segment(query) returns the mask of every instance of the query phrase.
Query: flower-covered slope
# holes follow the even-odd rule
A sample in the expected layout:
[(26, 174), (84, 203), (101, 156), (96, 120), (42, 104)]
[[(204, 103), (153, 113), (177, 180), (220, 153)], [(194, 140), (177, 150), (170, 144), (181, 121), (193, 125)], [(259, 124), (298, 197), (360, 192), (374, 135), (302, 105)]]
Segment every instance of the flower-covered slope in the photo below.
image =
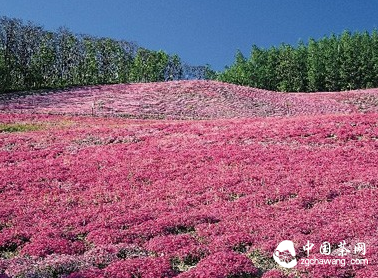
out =
[[(0, 114), (0, 277), (270, 277), (378, 277), (378, 259), (377, 215), (378, 209), (378, 114), (371, 113), (361, 114), (192, 121), (136, 120), (113, 118), (18, 114)], [(345, 240), (350, 250), (355, 242), (366, 242), (366, 257), (370, 265), (322, 266), (298, 266), (291, 270), (283, 270), (272, 260), (272, 254), (278, 243), (288, 239), (292, 240), (297, 249), (299, 259), (308, 256), (301, 248), (309, 241), (315, 245), (311, 256), (317, 255), (321, 242), (328, 241), (333, 247)], [(326, 101), (333, 105), (348, 110), (351, 104), (335, 98)], [(298, 95), (292, 98), (300, 102), (307, 103), (305, 96)], [(250, 90), (240, 88), (240, 96), (245, 97)], [(45, 109), (61, 109), (46, 103)], [(314, 94), (312, 103), (319, 103)], [(354, 255), (350, 254), (346, 258), (350, 261)]]
[(109, 116), (119, 116), (131, 118), (176, 119), (203, 119), (281, 116), (330, 114), (337, 113), (370, 112), (378, 112), (378, 90), (353, 91), (336, 93), (296, 94), (279, 93), (213, 81), (171, 81), (173, 82), (133, 84), (107, 85), (72, 89), (64, 91), (44, 92), (29, 94), (19, 94), (3, 96), (0, 102), (0, 111), (17, 111), (23, 113), (36, 113)]

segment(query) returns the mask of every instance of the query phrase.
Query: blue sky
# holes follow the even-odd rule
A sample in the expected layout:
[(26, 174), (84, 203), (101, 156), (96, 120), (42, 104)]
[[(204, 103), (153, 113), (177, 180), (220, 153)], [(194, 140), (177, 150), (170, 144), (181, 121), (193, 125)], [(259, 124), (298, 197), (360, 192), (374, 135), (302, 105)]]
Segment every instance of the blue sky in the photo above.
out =
[(378, 26), (378, 0), (372, 0), (106, 0), (0, 0), (0, 16), (14, 17), (35, 22), (50, 30), (54, 30), (64, 25), (74, 32), (134, 41), (146, 48), (157, 50), (161, 49), (171, 54), (176, 53), (185, 61), (194, 65), (210, 64), (215, 70), (222, 70), (225, 65), (230, 65), (233, 61), (236, 50), (239, 49), (248, 57), (253, 43), (263, 48), (282, 43), (296, 44), (300, 38), (306, 42), (311, 37), (316, 39), (334, 32), (338, 34), (347, 29), (354, 31), (371, 31)]

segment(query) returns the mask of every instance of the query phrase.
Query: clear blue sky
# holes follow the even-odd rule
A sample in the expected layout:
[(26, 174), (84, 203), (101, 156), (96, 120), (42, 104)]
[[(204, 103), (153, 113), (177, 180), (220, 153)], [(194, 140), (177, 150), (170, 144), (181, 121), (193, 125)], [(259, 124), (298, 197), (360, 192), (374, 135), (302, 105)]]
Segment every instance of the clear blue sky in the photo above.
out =
[(14, 17), (35, 22), (50, 30), (54, 30), (64, 25), (74, 32), (134, 41), (144, 47), (155, 50), (161, 49), (171, 54), (176, 53), (185, 61), (194, 65), (202, 65), (208, 63), (216, 70), (220, 70), (233, 62), (235, 52), (238, 48), (248, 57), (253, 44), (263, 47), (285, 43), (296, 44), (300, 38), (306, 42), (311, 37), (316, 39), (334, 32), (338, 34), (347, 29), (354, 31), (371, 31), (378, 26), (378, 0), (106, 0), (0, 0), (0, 16)]

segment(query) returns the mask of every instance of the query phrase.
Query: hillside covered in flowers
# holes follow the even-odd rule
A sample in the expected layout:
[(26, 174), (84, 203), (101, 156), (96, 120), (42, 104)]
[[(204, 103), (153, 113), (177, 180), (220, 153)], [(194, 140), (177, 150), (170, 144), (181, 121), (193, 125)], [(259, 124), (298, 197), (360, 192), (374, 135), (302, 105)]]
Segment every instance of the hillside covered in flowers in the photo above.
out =
[[(290, 94), (273, 92), (212, 81), (175, 81), (162, 83), (129, 84), (79, 88), (49, 93), (3, 95), (0, 105), (0, 277), (122, 278), (127, 277), (261, 277), (265, 278), (324, 277), (378, 277), (377, 201), (378, 197), (378, 89), (338, 93)], [(284, 240), (290, 240), (294, 243), (298, 265), (291, 269), (282, 268), (271, 258), (278, 244)], [(345, 264), (311, 264), (311, 259), (344, 258)], [(329, 243), (332, 254), (319, 253), (325, 242)]]
[(376, 89), (321, 93), (282, 93), (236, 85), (215, 81), (193, 80), (189, 81), (180, 81), (124, 84), (94, 86), (54, 91), (39, 91), (0, 95), (0, 110), (7, 112), (71, 115), (108, 116), (143, 119), (207, 119), (292, 116), (338, 114), (378, 112), (378, 90)]

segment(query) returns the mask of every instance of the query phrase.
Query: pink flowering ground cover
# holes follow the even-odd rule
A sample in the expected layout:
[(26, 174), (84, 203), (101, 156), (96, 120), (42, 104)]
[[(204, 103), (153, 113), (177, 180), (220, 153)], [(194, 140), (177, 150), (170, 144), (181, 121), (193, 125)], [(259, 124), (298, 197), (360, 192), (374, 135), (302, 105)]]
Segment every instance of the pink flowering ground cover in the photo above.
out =
[[(378, 114), (373, 113), (232, 119), (174, 121), (11, 113), (2, 113), (0, 120), (0, 277), (212, 277), (378, 277), (378, 217)], [(271, 258), (275, 248), (282, 240), (292, 240), (295, 245), (298, 260), (319, 257), (319, 246), (326, 241), (336, 248), (343, 240), (351, 251), (355, 242), (365, 242), (366, 255), (345, 254), (346, 265), (298, 265), (291, 269), (283, 269)], [(368, 259), (368, 265), (353, 265), (349, 262), (354, 258)], [(309, 241), (315, 246), (308, 255), (303, 248)]]
[[(115, 85), (83, 88), (51, 93), (42, 93), (0, 98), (0, 166), (0, 278), (19, 277), (105, 278), (120, 277), (217, 277), (221, 278), (252, 277), (274, 278), (323, 277), (353, 278), (378, 277), (378, 109), (378, 89), (337, 93), (283, 94), (211, 81), (181, 81), (177, 82)], [(290, 269), (282, 267), (272, 259), (276, 246), (284, 240), (291, 240), (295, 247), (298, 264)], [(310, 264), (316, 259), (344, 259), (346, 264)], [(330, 254), (320, 254), (325, 241), (334, 251)], [(364, 249), (355, 249), (363, 243)]]
[(177, 81), (157, 83), (128, 84), (108, 85), (92, 87), (75, 88), (63, 91), (22, 94), (7, 95), (0, 98), (0, 111), (24, 113), (32, 113), (111, 116), (132, 118), (165, 119), (204, 119), (258, 117), (279, 116), (291, 116), (329, 114), (346, 114), (358, 112), (378, 112), (378, 89), (334, 93), (317, 93), (313, 94), (283, 93), (269, 91), (213, 81), (197, 81)]

